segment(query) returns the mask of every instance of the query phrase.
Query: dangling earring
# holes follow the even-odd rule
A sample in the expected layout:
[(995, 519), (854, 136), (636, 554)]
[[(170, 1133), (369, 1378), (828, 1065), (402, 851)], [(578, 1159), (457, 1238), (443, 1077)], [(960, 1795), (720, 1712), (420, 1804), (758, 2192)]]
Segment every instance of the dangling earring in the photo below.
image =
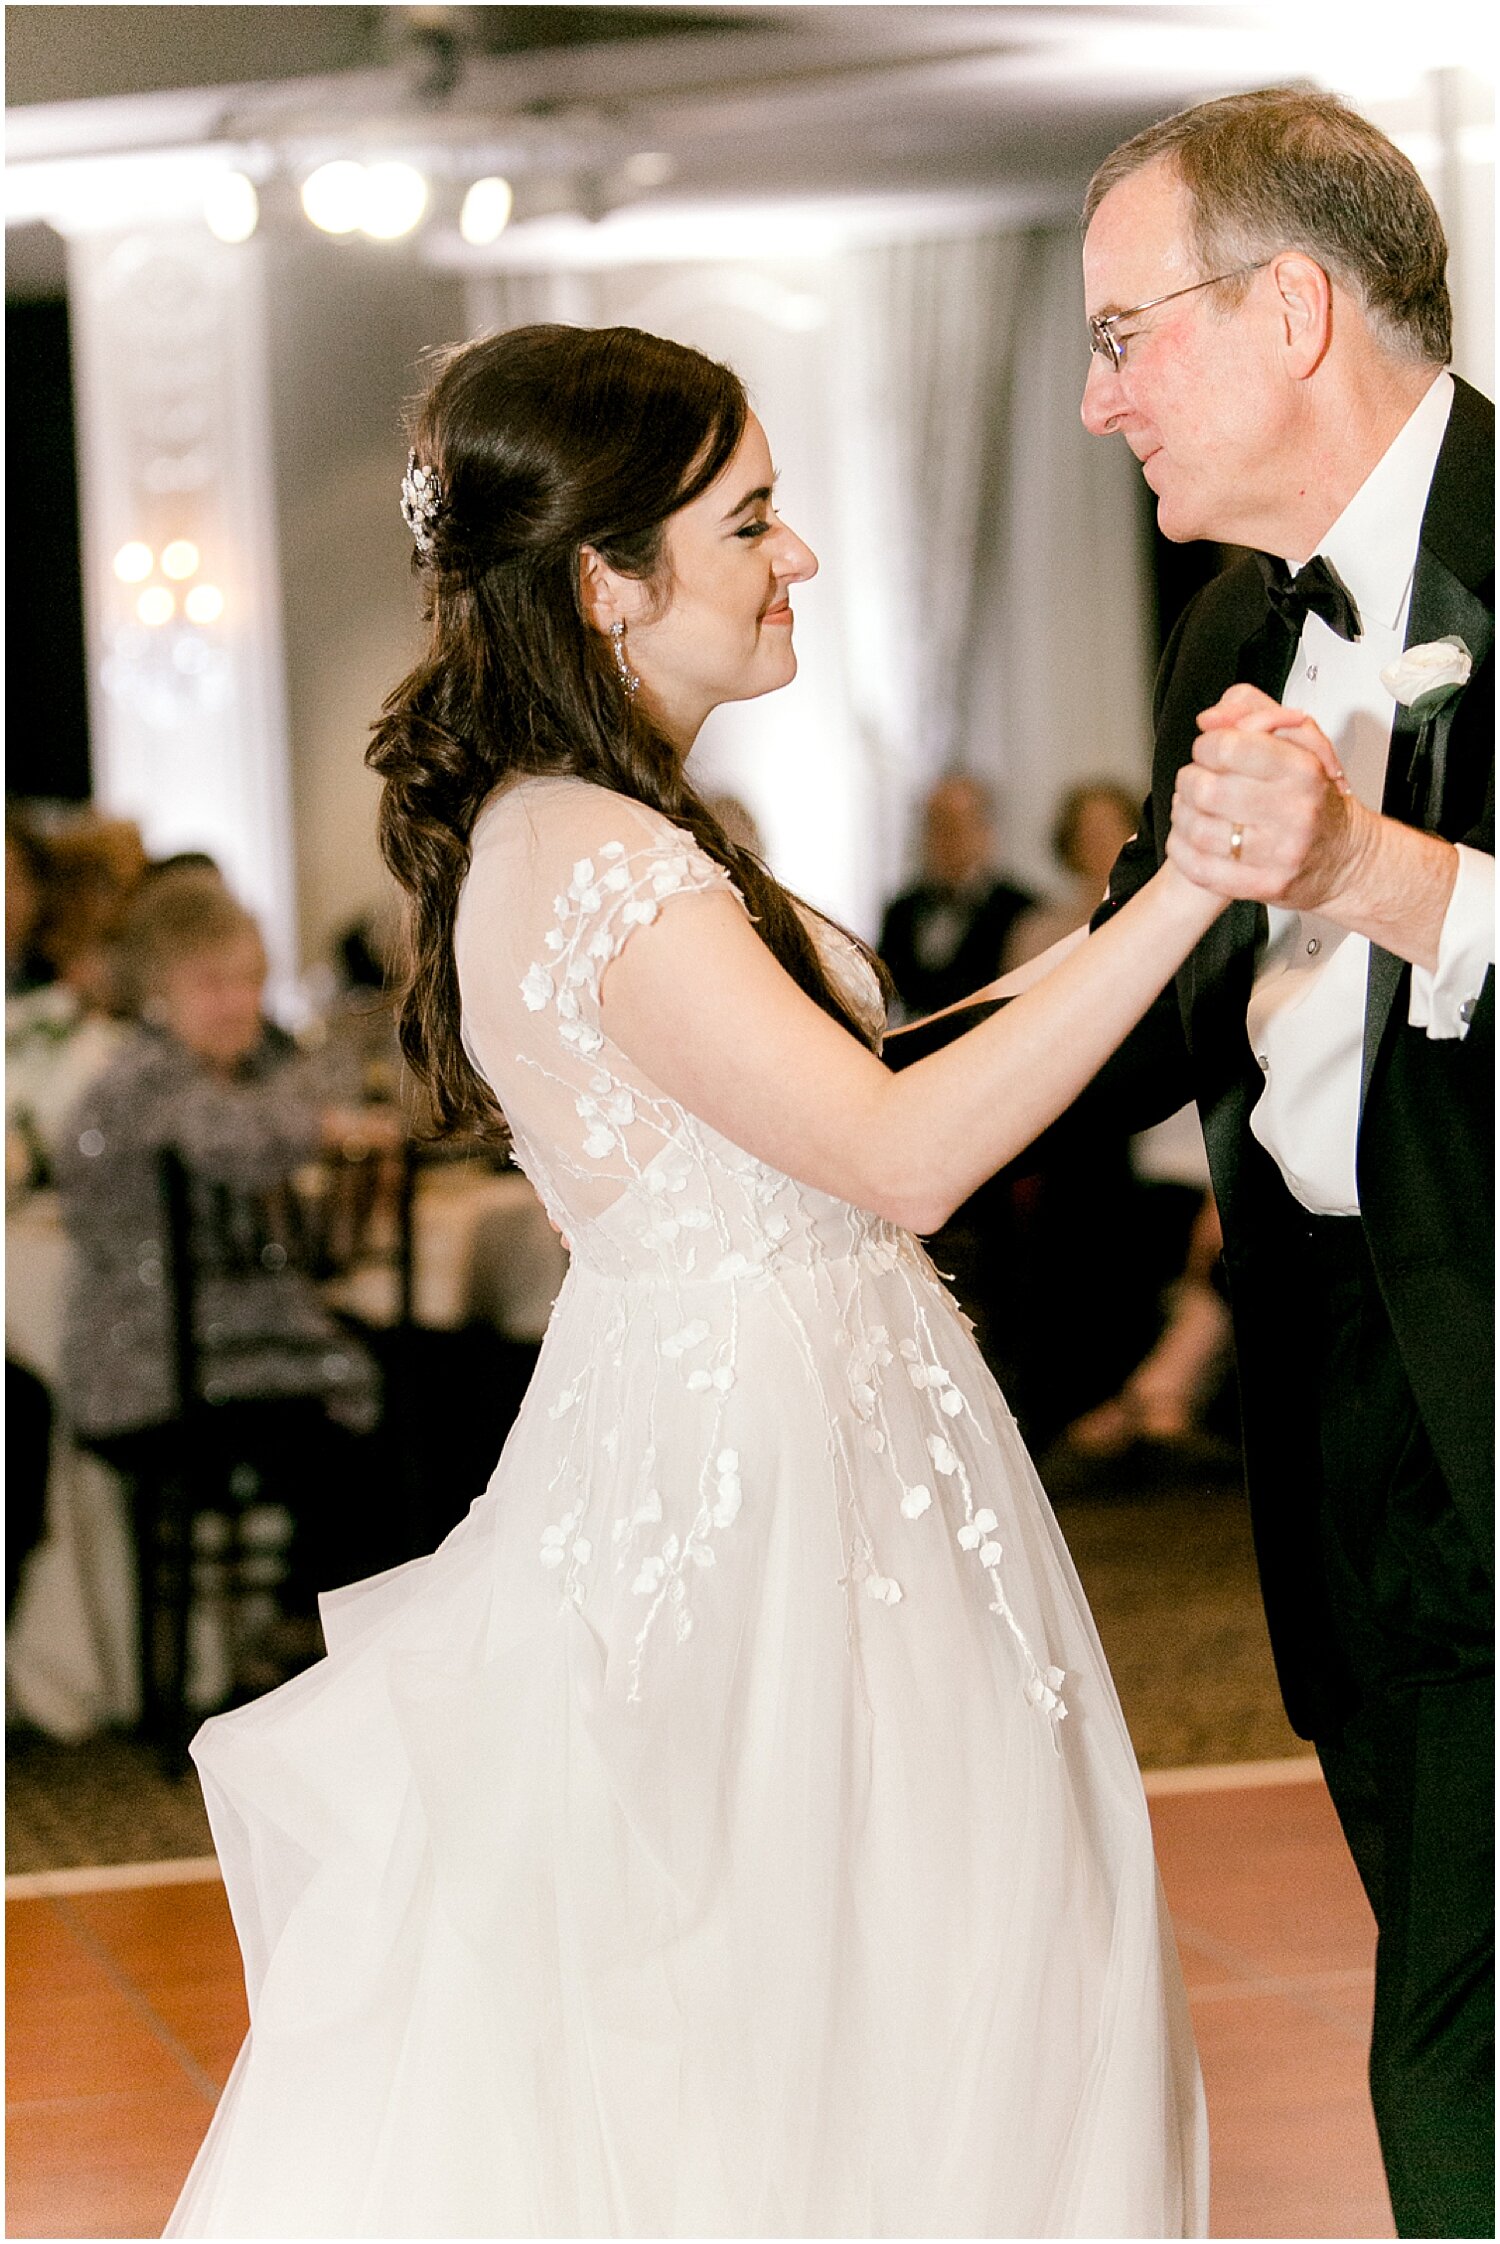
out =
[(633, 700), (640, 686), (640, 678), (631, 668), (627, 658), (625, 645), (626, 625), (623, 620), (617, 620), (610, 625), (610, 636), (614, 658), (620, 682), (627, 698)]

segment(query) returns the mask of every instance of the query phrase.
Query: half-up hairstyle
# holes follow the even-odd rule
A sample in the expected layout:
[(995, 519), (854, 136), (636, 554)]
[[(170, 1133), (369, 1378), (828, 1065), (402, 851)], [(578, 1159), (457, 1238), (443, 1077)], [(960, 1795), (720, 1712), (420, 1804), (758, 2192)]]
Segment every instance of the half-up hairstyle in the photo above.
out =
[(623, 691), (608, 642), (588, 621), (582, 604), (581, 547), (669, 599), (664, 531), (670, 517), (709, 487), (729, 462), (745, 429), (749, 405), (736, 375), (698, 352), (637, 330), (538, 325), (508, 331), (449, 351), (416, 409), (411, 434), (416, 463), (437, 479), (438, 503), (423, 514), (417, 564), (426, 582), (427, 653), (385, 702), (366, 760), (385, 780), (377, 823), (383, 857), (407, 895), (407, 977), (398, 1015), (403, 1052), (423, 1084), (437, 1130), (504, 1128), (501, 1115), (462, 1047), (453, 929), (477, 813), (497, 786), (513, 776), (568, 773), (659, 810), (732, 875), (766, 945), (811, 999), (865, 1042), (870, 1040), (830, 981), (795, 901), (753, 853), (735, 844), (686, 779), (681, 758), (639, 703)]

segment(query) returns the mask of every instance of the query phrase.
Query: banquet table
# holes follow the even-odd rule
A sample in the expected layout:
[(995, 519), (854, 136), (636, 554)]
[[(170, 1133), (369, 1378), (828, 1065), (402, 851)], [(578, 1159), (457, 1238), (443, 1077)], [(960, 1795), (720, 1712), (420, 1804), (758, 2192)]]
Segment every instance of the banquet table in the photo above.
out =
[[(414, 1213), (414, 1323), (428, 1330), (450, 1330), (475, 1322), (487, 1323), (513, 1342), (539, 1342), (567, 1267), (566, 1251), (531, 1185), (520, 1172), (455, 1162), (418, 1166)], [(332, 1305), (370, 1325), (390, 1325), (398, 1315), (398, 1278), (389, 1251), (361, 1263), (326, 1289)]]
[[(71, 1741), (137, 1717), (136, 1584), (128, 1509), (122, 1481), (55, 1420), (44, 1536), (26, 1563), (6, 1640), (8, 1710), (55, 1738)], [(463, 1163), (419, 1164), (413, 1207), (414, 1323), (439, 1332), (483, 1322), (513, 1342), (539, 1342), (567, 1266), (566, 1250), (522, 1174)], [(71, 1251), (56, 1193), (37, 1190), (6, 1212), (6, 1345), (8, 1355), (38, 1376), (55, 1395)], [(361, 1264), (327, 1288), (331, 1305), (369, 1325), (391, 1325), (398, 1316), (399, 1284), (388, 1252)], [(216, 1664), (209, 1646), (203, 1656), (209, 1672)]]

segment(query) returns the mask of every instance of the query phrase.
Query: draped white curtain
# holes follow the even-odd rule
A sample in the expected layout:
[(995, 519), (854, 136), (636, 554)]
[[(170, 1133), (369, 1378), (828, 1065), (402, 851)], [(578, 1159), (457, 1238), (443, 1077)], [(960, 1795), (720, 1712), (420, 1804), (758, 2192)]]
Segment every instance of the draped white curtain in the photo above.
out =
[(900, 877), (912, 801), (947, 767), (964, 759), (966, 703), (976, 648), (993, 626), (983, 607), (1007, 440), (1006, 405), (1027, 239), (1014, 233), (987, 233), (954, 240), (905, 241), (863, 248), (848, 255), (834, 275), (833, 368), (842, 567), (838, 593), (852, 717), (876, 811), (874, 837), (887, 883)]
[(1057, 802), (1071, 785), (1099, 777), (1144, 790), (1149, 773), (1154, 600), (1149, 561), (1149, 504), (1136, 462), (1120, 437), (1096, 438), (1083, 429), (1079, 409), (1087, 357), (1078, 235), (1069, 227), (1031, 233), (1017, 290), (1016, 336), (1005, 403), (1001, 493), (993, 534), (984, 545), (975, 603), (984, 623), (972, 642), (958, 761), (990, 780), (1002, 807), (1006, 862), (1042, 888), (1055, 876), (1048, 839)]
[[(148, 850), (208, 849), (262, 922), (279, 996), (289, 997), (296, 953), (289, 763), (261, 243), (222, 246), (200, 224), (184, 222), (81, 232), (69, 241), (69, 289), (83, 525), (83, 558), (95, 796), (103, 808), (138, 821)], [(184, 584), (165, 585), (159, 565), (163, 547), (181, 539), (198, 549), (203, 579), (222, 594), (222, 611), (199, 622), (183, 609)], [(137, 617), (137, 587), (117, 579), (113, 557), (134, 541), (150, 548), (153, 592), (164, 595), (169, 620), (148, 625)]]

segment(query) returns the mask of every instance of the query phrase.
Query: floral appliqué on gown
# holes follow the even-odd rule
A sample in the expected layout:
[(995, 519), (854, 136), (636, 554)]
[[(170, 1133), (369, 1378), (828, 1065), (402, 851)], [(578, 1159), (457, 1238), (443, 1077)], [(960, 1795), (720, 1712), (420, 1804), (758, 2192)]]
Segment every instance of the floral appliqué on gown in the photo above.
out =
[[(1198, 2070), (1135, 1761), (1080, 1588), (1010, 1415), (925, 1252), (900, 1228), (771, 1169), (662, 1094), (608, 1038), (600, 998), (609, 967), (639, 928), (692, 942), (691, 898), (734, 890), (726, 873), (658, 813), (580, 781), (537, 778), (511, 786), (481, 813), (455, 937), (468, 1050), (504, 1105), (519, 1160), (571, 1245), (571, 1264), (526, 1402), (488, 1489), (433, 1556), (324, 1599), (328, 1659), (260, 1702), (206, 1724), (195, 1746), (246, 1963), (253, 2027), (168, 2233), (235, 2236), (782, 2235), (1186, 2236), (1205, 2233), (1206, 2167)], [(880, 992), (857, 949), (815, 922), (828, 970), (874, 1029)]]

